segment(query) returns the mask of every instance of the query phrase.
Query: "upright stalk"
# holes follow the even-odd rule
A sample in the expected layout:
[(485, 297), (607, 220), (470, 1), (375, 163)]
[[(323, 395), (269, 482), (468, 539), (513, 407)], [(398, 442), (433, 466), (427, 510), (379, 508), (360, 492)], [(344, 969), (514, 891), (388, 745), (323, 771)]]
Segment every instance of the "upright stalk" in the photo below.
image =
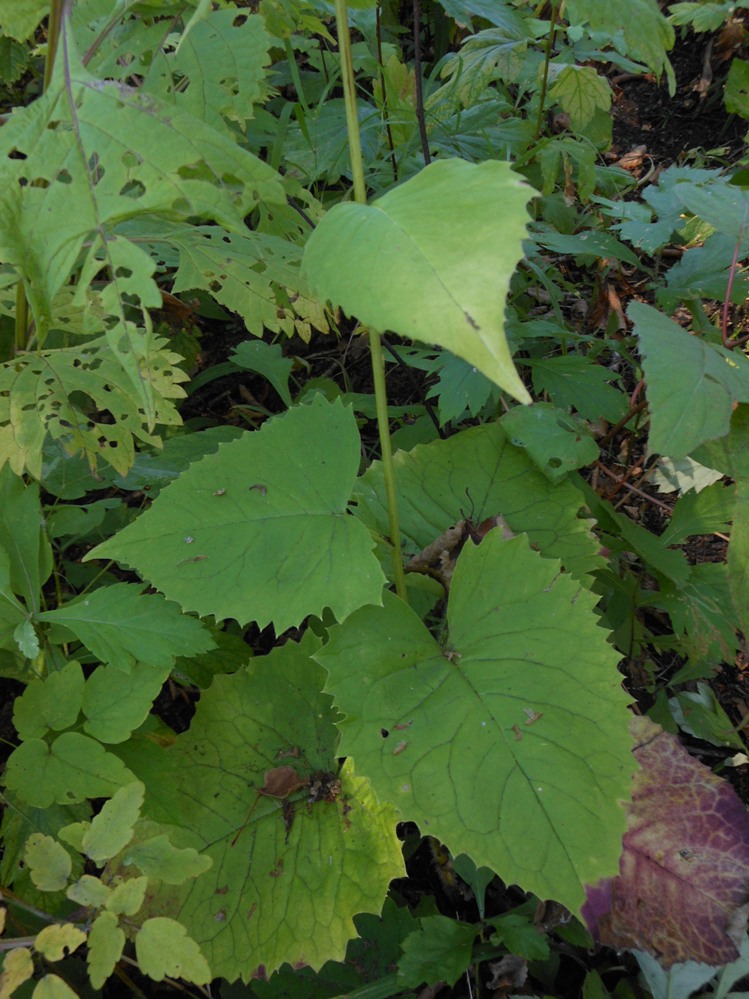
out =
[[(406, 584), (401, 549), (394, 470), (388, 418), (384, 360), (380, 336), (377, 331), (369, 328), (368, 332), (375, 396), (377, 418), (387, 502), (395, 588), (399, 597), (407, 603)], [(352, 171), (354, 198), (358, 204), (366, 204), (366, 192), (354, 79), (346, 0), (335, 0), (336, 22), (344, 92), (349, 149)]]
[(541, 135), (543, 127), (543, 118), (545, 102), (548, 85), (548, 77), (550, 61), (554, 42), (559, 5), (559, 0), (552, 0), (549, 33), (545, 50), (545, 55), (542, 80), (539, 98), (539, 107), (536, 128), (535, 137), (538, 141)]

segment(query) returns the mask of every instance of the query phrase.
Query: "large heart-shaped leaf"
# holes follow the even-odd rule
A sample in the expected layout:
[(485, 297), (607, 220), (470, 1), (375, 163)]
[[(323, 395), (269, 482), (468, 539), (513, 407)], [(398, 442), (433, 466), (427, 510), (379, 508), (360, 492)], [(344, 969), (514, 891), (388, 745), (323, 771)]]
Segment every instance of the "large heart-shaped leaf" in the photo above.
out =
[(532, 551), (523, 536), (507, 541), (495, 528), (478, 547), (469, 542), (462, 551), (452, 581), (448, 607), (449, 646), (444, 652), (412, 610), (389, 594), (383, 608), (363, 608), (331, 632), (330, 642), (316, 657), (329, 671), (328, 689), (342, 712), (340, 754), (352, 758), (359, 772), (368, 775), (380, 800), (393, 800), (404, 817), (445, 842), (453, 853), (468, 852), (475, 864), (491, 867), (508, 882), (514, 882), (544, 898), (555, 898), (574, 911), (581, 906), (590, 871), (617, 871), (626, 814), (617, 804), (626, 799), (635, 765), (627, 726), (628, 714), (615, 654), (594, 615), (596, 597), (559, 570), (559, 564)]
[[(390, 880), (404, 872), (393, 807), (378, 802), (367, 779), (356, 776), (350, 764), (337, 774), (337, 736), (331, 699), (321, 692), (324, 671), (308, 656), (316, 643), (309, 633), (301, 647), (290, 642), (235, 675), (217, 677), (209, 691), (202, 696), (190, 731), (179, 737), (168, 753), (178, 787), (173, 793), (174, 820), (195, 834), (194, 844), (214, 860), (211, 870), (187, 886), (177, 916), (200, 946), (216, 976), (248, 979), (262, 964), (268, 974), (285, 961), (302, 962), (318, 968), (328, 959), (342, 959), (347, 941), (356, 935), (353, 918), (358, 912), (379, 912)], [(298, 779), (274, 788), (273, 776), (293, 770)], [(247, 827), (236, 836), (251, 809)]]
[(306, 244), (302, 270), (312, 291), (373, 327), (390, 330), (423, 342), (443, 346), (472, 364), (522, 403), (531, 400), (515, 369), (503, 329), (505, 300), (512, 274), (521, 256), (528, 218), (526, 205), (532, 193), (507, 163), (495, 161), (473, 164), (456, 159), (436, 161), (410, 180), (368, 205), (341, 203), (325, 216)]
[(161, 494), (150, 509), (124, 530), (90, 552), (87, 558), (113, 558), (135, 569), (185, 610), (247, 622), (253, 620), (263, 627), (272, 622), (278, 633), (329, 606), (339, 621), (365, 603), (379, 603), (384, 578), (372, 551), (373, 543), (366, 528), (345, 512), (360, 462), (360, 441), (352, 411), (317, 395), (312, 401), (266, 423), (260, 431), (246, 434), (195, 463)]

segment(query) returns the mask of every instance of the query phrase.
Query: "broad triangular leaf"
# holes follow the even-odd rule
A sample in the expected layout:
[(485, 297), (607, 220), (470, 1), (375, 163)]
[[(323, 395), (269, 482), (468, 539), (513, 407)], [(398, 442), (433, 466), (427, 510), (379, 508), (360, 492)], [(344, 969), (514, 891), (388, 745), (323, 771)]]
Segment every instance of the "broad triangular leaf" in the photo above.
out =
[[(358, 912), (379, 912), (390, 879), (402, 873), (401, 851), (395, 835), (395, 814), (389, 806), (378, 803), (367, 780), (355, 775), (349, 764), (338, 774), (335, 718), (330, 698), (321, 692), (323, 673), (307, 654), (315, 643), (309, 640), (301, 647), (289, 642), (236, 675), (217, 677), (209, 691), (202, 696), (191, 728), (168, 750), (178, 785), (173, 807), (175, 821), (195, 834), (194, 844), (215, 861), (211, 869), (187, 888), (178, 916), (208, 959), (215, 976), (247, 979), (262, 964), (268, 974), (285, 961), (302, 962), (318, 968), (328, 959), (342, 959), (348, 939), (356, 935), (353, 918)], [(284, 798), (258, 795), (258, 788), (268, 785), (268, 774), (283, 768), (292, 768), (304, 784)], [(231, 844), (253, 806), (247, 826)]]
[(476, 165), (455, 159), (436, 161), (415, 177), (368, 205), (342, 203), (333, 207), (316, 228), (304, 249), (303, 272), (313, 292), (373, 327), (391, 330), (428, 344), (437, 343), (463, 358), (520, 401), (531, 400), (514, 367), (503, 329), (505, 301), (510, 279), (521, 256), (528, 218), (526, 206), (532, 192), (505, 162), (491, 161)]
[[(486, 518), (501, 515), (514, 533), (526, 532), (532, 543), (545, 555), (561, 559), (565, 568), (578, 575), (600, 567), (599, 544), (591, 534), (589, 522), (579, 518), (581, 500), (579, 492), (568, 482), (553, 484), (538, 470), (525, 451), (511, 445), (501, 426), (487, 424), (395, 455), (396, 481), (401, 528), (406, 542), (406, 552), (411, 555), (432, 543), (441, 533), (463, 518), (479, 524)], [(360, 517), (370, 526), (385, 536), (389, 531), (382, 465), (376, 461), (359, 480), (356, 491)]]
[(476, 864), (491, 867), (505, 880), (578, 910), (591, 872), (617, 869), (626, 816), (618, 803), (626, 799), (634, 764), (627, 724), (627, 701), (616, 666), (618, 658), (595, 621), (596, 598), (559, 569), (559, 564), (533, 553), (522, 536), (506, 542), (495, 528), (478, 547), (469, 542), (462, 551), (453, 577), (448, 606), (449, 646), (444, 652), (412, 611), (390, 594), (383, 608), (364, 608), (332, 631), (329, 644), (315, 656), (329, 671), (328, 689), (342, 712), (340, 754), (351, 757), (360, 772), (369, 776), (379, 798), (393, 800), (403, 818), (417, 822), (421, 830), (443, 840), (453, 853), (467, 852)]
[(365, 603), (379, 603), (383, 577), (372, 551), (373, 543), (367, 529), (345, 512), (360, 460), (360, 439), (351, 411), (318, 395), (308, 404), (268, 421), (259, 432), (244, 435), (195, 463), (162, 493), (149, 510), (118, 535), (93, 550), (87, 557), (112, 557), (138, 571), (184, 609), (219, 618), (233, 617), (243, 623), (253, 620), (263, 627), (272, 622), (278, 633), (329, 606), (339, 621)]
[(143, 586), (122, 583), (101, 587), (54, 610), (37, 615), (39, 620), (64, 625), (100, 660), (127, 672), (138, 661), (154, 666), (172, 666), (176, 657), (198, 654), (214, 648), (215, 644), (209, 633), (199, 621), (181, 614), (178, 607), (157, 594), (142, 594)]

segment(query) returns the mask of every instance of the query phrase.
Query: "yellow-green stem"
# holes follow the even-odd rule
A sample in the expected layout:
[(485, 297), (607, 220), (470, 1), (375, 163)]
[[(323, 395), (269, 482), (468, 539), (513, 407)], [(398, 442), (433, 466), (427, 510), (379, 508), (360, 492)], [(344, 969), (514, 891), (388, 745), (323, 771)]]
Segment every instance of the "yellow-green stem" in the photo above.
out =
[[(377, 418), (388, 510), (390, 539), (392, 546), (393, 569), (396, 592), (401, 599), (407, 602), (405, 575), (401, 550), (395, 481), (388, 417), (384, 362), (379, 332), (370, 328), (368, 332), (375, 394)], [(349, 150), (352, 170), (354, 197), (357, 203), (366, 204), (366, 190), (356, 98), (355, 83), (348, 25), (346, 0), (335, 0), (337, 30), (346, 113)]]

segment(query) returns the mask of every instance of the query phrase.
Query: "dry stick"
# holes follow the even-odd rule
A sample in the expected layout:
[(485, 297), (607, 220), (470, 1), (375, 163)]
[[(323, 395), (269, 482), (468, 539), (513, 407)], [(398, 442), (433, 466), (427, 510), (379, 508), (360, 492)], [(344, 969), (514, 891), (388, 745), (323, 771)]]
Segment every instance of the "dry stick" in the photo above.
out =
[(423, 98), (420, 39), (420, 0), (413, 0), (414, 40), (414, 57), (416, 100), (416, 112), (422, 149), (425, 165), (430, 165), (431, 159), (425, 121)]
[(600, 462), (596, 462), (596, 466), (607, 476), (616, 482), (619, 486), (624, 488), (657, 506), (671, 516), (673, 510), (666, 504), (634, 486), (624, 481), (614, 473), (609, 470)]
[(383, 56), (381, 30), (381, 26), (380, 3), (378, 2), (375, 7), (376, 21), (376, 41), (378, 57), (378, 64), (382, 97), (383, 110), (387, 140), (390, 152), (390, 156), (395, 183), (398, 179), (397, 162), (395, 157), (394, 144), (389, 118), (386, 84), (383, 66)]
[(627, 415), (623, 418), (608, 431), (604, 437), (602, 437), (598, 443), (599, 447), (605, 446), (633, 417), (646, 408), (648, 402), (644, 400), (635, 406), (631, 407)]

